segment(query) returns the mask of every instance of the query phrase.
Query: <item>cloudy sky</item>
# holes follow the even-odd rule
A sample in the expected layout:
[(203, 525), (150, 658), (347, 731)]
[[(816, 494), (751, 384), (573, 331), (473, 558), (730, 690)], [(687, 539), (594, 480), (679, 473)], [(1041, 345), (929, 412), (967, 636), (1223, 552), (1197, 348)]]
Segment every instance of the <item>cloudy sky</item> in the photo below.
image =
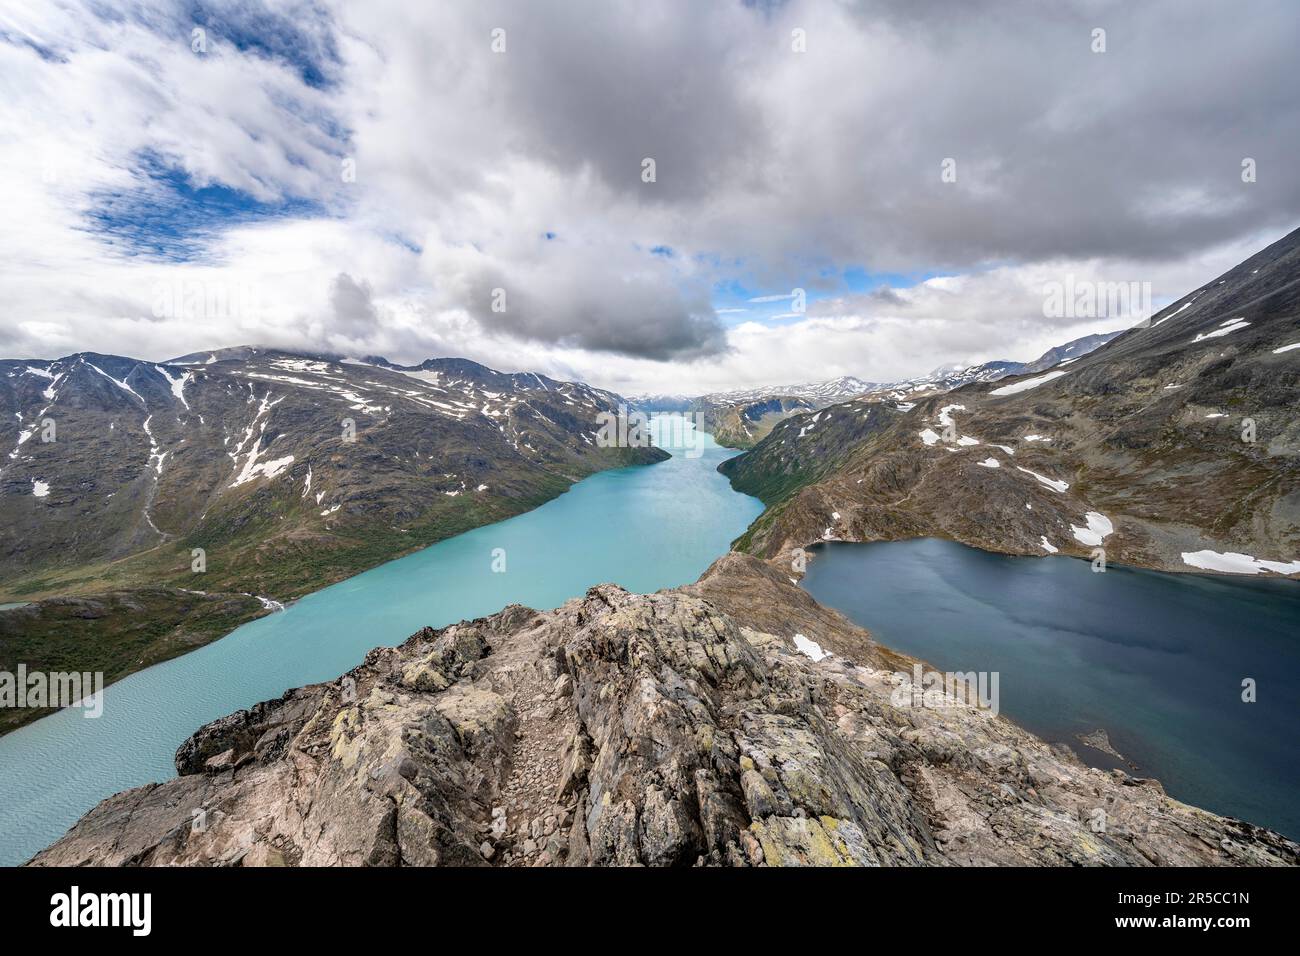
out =
[(992, 358), (1027, 359), (1076, 335), (1133, 325), (1134, 316), (1044, 317), (1046, 282), (1149, 282), (1157, 309), (1300, 225), (1300, 98), (1294, 94), (1299, 8), (1292, 0), (1128, 0), (907, 2), (624, 0), (214, 2), (7, 0), (0, 7), (0, 356), (51, 358), (85, 349), (157, 360), (212, 347), (257, 343), (411, 362), (443, 354), (588, 381), (624, 392), (688, 392), (854, 375), (881, 381)]

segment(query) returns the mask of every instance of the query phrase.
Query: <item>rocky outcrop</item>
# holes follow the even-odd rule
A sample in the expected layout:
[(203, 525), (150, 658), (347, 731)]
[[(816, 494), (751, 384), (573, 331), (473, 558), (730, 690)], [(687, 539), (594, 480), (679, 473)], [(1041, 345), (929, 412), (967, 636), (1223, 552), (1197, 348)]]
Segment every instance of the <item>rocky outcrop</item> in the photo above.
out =
[(908, 664), (833, 611), (822, 608), (757, 559), (732, 554), (691, 587), (640, 597), (608, 584), (545, 614), (514, 605), (492, 617), (416, 634), (399, 648), (379, 648), (339, 680), (297, 690), (204, 727), (177, 752), (178, 778), (110, 797), (32, 862), (37, 865), (670, 865), (1297, 864), (1300, 848), (1279, 834), (1180, 804), (1151, 781), (1090, 768), (999, 717), (957, 700), (914, 706), (898, 672)]

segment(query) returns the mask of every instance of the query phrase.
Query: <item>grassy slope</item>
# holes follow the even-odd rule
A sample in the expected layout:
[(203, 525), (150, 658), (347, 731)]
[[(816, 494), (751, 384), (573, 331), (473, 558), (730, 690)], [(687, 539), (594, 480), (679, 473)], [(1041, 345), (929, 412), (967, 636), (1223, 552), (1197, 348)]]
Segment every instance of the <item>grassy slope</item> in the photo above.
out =
[[(185, 539), (114, 561), (44, 571), (6, 585), (0, 603), (23, 600), (40, 602), (29, 607), (0, 613), (0, 670), (14, 671), (21, 660), (32, 671), (103, 671), (105, 686), (136, 671), (210, 643), (267, 611), (253, 594), (271, 595), (289, 601), (469, 530), (526, 512), (567, 491), (572, 482), (551, 476), (528, 497), (448, 498), (402, 530), (376, 526), (360, 516), (338, 524), (326, 532), (306, 530), (297, 520), (311, 507), (301, 504), (285, 514), (265, 513), (235, 529), (214, 524)], [(46, 714), (45, 709), (0, 710), (0, 735)], [(201, 574), (191, 571), (191, 548), (207, 549), (207, 571)]]
[[(181, 654), (215, 640), (246, 621), (266, 612), (256, 598), (235, 594), (198, 595), (169, 588), (145, 588), (93, 598), (58, 599), (0, 613), (0, 669), (14, 674), (20, 661), (31, 672), (103, 672), (105, 686), (133, 672)], [(50, 712), (49, 708), (0, 708), (0, 733), (5, 733)]]

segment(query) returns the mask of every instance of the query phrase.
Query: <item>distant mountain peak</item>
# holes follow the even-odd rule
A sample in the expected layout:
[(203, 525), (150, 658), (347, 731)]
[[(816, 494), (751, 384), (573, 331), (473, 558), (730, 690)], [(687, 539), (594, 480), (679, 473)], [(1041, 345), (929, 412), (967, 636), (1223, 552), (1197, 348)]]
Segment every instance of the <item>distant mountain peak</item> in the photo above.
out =
[(971, 366), (958, 363), (950, 363), (940, 365), (928, 373), (925, 377), (931, 379), (937, 380), (958, 374)]

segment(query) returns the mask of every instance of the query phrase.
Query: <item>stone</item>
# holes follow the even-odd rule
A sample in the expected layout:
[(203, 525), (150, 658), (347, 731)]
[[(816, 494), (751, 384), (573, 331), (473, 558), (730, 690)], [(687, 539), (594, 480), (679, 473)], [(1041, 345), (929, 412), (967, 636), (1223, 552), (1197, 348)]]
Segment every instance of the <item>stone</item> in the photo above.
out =
[(227, 769), (233, 766), (235, 753), (234, 748), (230, 748), (217, 755), (208, 758), (204, 763), (204, 769), (208, 772), (215, 772)]
[[(579, 866), (1106, 865), (1300, 865), (1300, 846), (1277, 833), (1181, 804), (1151, 782), (1092, 769), (1008, 721), (966, 708), (897, 708), (890, 699), (911, 660), (877, 646), (865, 632), (818, 605), (778, 570), (741, 554), (721, 558), (696, 585), (644, 596), (605, 584), (551, 612), (514, 609), (373, 651), (348, 676), (356, 695), (343, 695), (340, 681), (301, 688), (200, 728), (177, 752), (178, 777), (103, 800), (31, 863), (35, 865), (487, 865), (492, 862)], [(573, 683), (570, 695), (546, 696), (563, 710), (555, 724), (528, 720), (539, 661), (550, 660)], [(832, 656), (817, 662), (793, 650), (786, 634), (811, 633)], [(440, 690), (415, 688), (431, 666), (451, 683)], [(207, 829), (191, 828), (193, 808), (210, 807)], [(1090, 828), (1097, 807), (1107, 813), (1104, 833)]]
[(241, 857), (240, 865), (246, 867), (284, 867), (289, 865), (283, 852), (277, 848), (266, 844), (257, 844)]
[(755, 866), (761, 865), (764, 861), (764, 855), (760, 842), (750, 830), (742, 830), (739, 835), (741, 846), (750, 865)]

